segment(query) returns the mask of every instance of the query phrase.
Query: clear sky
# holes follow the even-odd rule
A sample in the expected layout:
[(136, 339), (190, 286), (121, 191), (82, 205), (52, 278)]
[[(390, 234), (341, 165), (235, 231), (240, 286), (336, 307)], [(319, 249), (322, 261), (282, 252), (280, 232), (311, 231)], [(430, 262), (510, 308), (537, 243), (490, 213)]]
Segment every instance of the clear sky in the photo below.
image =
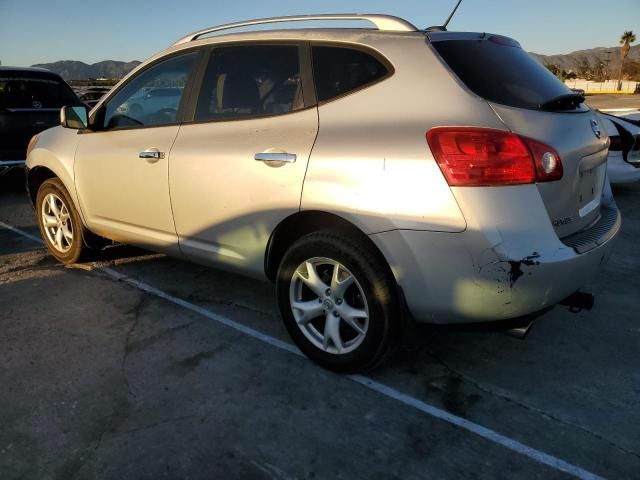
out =
[[(163, 49), (185, 34), (203, 27), (249, 18), (314, 13), (347, 13), (351, 12), (388, 13), (403, 17), (420, 27), (441, 23), (454, 5), (455, 0), (297, 0), (224, 0), (157, 0), (153, 1), (131, 0), (0, 0), (0, 60), (3, 65), (23, 66), (60, 60), (79, 60), (89, 63), (105, 60), (142, 60)], [(630, 29), (640, 34), (640, 0), (463, 0), (462, 6), (450, 25), (451, 30), (485, 31), (504, 34), (518, 39), (525, 49), (539, 53), (566, 53), (580, 49), (616, 45), (622, 32)]]

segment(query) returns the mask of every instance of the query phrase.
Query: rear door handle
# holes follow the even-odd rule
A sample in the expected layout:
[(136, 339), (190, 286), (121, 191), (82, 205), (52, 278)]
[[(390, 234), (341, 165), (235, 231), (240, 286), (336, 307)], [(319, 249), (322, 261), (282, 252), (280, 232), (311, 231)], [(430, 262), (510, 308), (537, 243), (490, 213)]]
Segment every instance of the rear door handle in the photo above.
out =
[(294, 163), (297, 158), (297, 154), (285, 153), (264, 152), (260, 153), (256, 153), (254, 157), (255, 161), (272, 162), (279, 162)]
[(139, 153), (139, 158), (146, 159), (149, 163), (154, 163), (161, 159), (165, 158), (165, 153), (160, 151), (157, 149), (148, 149)]

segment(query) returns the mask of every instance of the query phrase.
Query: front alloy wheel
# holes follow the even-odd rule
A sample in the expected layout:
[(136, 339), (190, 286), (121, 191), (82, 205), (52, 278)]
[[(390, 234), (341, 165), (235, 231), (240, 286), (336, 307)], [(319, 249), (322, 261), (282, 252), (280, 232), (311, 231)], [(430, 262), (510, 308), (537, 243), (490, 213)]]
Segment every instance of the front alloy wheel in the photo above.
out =
[(68, 252), (71, 248), (73, 243), (73, 224), (67, 207), (62, 199), (54, 193), (48, 193), (44, 198), (41, 205), (42, 224), (48, 241), (57, 251), (63, 254)]
[(58, 261), (67, 264), (78, 262), (81, 258), (86, 255), (89, 249), (86, 245), (85, 239), (89, 232), (84, 227), (67, 190), (58, 178), (51, 178), (44, 181), (38, 190), (35, 204), (38, 223), (43, 240), (49, 251)]

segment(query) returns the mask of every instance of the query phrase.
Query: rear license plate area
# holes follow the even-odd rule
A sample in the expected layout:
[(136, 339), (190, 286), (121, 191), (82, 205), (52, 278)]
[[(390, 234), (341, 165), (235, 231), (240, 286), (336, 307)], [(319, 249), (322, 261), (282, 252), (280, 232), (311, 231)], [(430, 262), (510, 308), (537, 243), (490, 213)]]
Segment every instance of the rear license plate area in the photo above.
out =
[(581, 218), (585, 217), (600, 205), (603, 190), (606, 171), (606, 163), (588, 170), (581, 171), (579, 175), (578, 201), (579, 209), (579, 214)]

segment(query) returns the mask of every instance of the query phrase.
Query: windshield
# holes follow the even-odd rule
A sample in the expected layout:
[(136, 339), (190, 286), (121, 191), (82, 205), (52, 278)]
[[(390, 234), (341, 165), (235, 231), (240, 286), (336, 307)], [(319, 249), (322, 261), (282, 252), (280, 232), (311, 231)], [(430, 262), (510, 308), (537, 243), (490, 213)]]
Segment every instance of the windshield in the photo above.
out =
[(65, 105), (79, 105), (79, 101), (76, 96), (67, 84), (53, 76), (31, 76), (21, 72), (17, 75), (8, 75), (5, 73), (0, 73), (0, 108), (13, 109), (19, 108), (24, 109), (59, 108)]
[[(494, 35), (481, 35), (474, 39), (450, 39), (433, 41), (432, 45), (453, 71), (470, 90), (489, 101), (509, 106), (530, 109), (539, 109), (560, 97), (571, 95), (572, 91), (554, 75), (519, 46), (517, 42), (508, 38)], [(563, 110), (571, 110), (579, 108), (576, 102), (563, 105)]]

